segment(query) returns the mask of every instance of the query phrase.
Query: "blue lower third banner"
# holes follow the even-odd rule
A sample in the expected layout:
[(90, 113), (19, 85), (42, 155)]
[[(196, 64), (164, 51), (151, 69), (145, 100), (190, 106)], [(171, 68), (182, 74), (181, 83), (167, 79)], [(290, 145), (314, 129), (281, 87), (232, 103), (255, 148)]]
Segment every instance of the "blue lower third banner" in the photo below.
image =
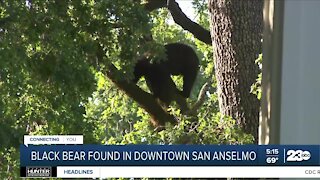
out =
[[(21, 177), (67, 177), (101, 178), (112, 177), (303, 177), (320, 177), (320, 146), (316, 145), (268, 145), (264, 146), (252, 145), (143, 145), (28, 145), (30, 146), (20, 145), (20, 155)], [(288, 174), (280, 175), (287, 172), (292, 174)], [(274, 172), (274, 174), (264, 172)]]

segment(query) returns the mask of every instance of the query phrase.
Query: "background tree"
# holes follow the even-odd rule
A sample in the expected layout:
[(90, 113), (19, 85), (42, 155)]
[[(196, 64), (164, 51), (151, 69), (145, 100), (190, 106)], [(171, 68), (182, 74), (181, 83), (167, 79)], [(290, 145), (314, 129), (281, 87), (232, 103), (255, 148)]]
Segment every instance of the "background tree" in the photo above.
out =
[(258, 138), (259, 113), (260, 109), (260, 103), (256, 96), (249, 92), (251, 87), (255, 82), (259, 72), (258, 66), (255, 62), (261, 52), (262, 42), (262, 36), (263, 0), (209, 0), (209, 7), (211, 18), (211, 31), (213, 40), (215, 59), (215, 68), (217, 83), (220, 112), (224, 115), (230, 116), (237, 120), (238, 124), (243, 127), (246, 132), (252, 134), (257, 142)]

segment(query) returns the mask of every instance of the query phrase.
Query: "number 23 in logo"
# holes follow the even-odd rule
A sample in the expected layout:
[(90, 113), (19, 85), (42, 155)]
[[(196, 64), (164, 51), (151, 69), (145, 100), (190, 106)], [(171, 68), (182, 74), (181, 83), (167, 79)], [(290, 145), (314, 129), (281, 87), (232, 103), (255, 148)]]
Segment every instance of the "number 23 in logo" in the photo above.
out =
[(288, 150), (287, 153), (287, 161), (306, 161), (310, 159), (311, 155), (312, 154), (308, 151), (298, 150)]

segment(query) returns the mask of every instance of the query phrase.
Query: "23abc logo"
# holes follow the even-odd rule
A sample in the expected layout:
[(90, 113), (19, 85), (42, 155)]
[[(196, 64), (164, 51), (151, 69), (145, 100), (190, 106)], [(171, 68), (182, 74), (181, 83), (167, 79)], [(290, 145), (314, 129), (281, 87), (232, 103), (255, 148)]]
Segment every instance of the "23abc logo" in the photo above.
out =
[(310, 159), (311, 157), (311, 153), (309, 151), (297, 150), (288, 150), (287, 153), (287, 161), (306, 161)]

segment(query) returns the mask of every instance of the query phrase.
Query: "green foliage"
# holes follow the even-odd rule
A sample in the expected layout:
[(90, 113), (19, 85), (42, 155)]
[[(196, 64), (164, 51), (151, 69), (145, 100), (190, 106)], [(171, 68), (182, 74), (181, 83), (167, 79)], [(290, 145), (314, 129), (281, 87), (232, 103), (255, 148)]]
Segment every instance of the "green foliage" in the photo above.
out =
[(13, 179), (19, 179), (20, 177), (20, 169), (18, 161), (20, 156), (20, 155), (16, 148), (10, 147), (12, 148), (5, 148), (4, 151), (0, 151), (0, 177), (10, 177)]
[(236, 126), (235, 121), (230, 118), (223, 118), (218, 114), (212, 119), (202, 119), (197, 123), (193, 123), (185, 118), (181, 118), (182, 120), (175, 126), (168, 124), (167, 125), (165, 130), (158, 132), (151, 129), (145, 128), (149, 125), (148, 119), (138, 122), (134, 126), (134, 130), (129, 133), (125, 134), (121, 140), (117, 140), (114, 138), (110, 138), (107, 144), (247, 144), (253, 142), (253, 136), (245, 134)]
[[(6, 1), (1, 3), (0, 24), (0, 142), (0, 152), (5, 153), (9, 147), (14, 147), (12, 151), (17, 152), (18, 145), (22, 143), (24, 134), (84, 134), (85, 143), (102, 143), (104, 138), (101, 128), (104, 126), (84, 117), (88, 99), (96, 89), (97, 84), (95, 76), (98, 71), (105, 71), (107, 65), (111, 63), (115, 64), (126, 73), (130, 74), (134, 60), (139, 48), (136, 44), (149, 29), (149, 20), (147, 15), (140, 4), (125, 0), (113, 1), (46, 1), (34, 0), (28, 7), (25, 1)], [(17, 159), (12, 152), (11, 159), (0, 159), (1, 167), (6, 167), (12, 168), (17, 166)], [(95, 56), (100, 45), (106, 50), (106, 57), (103, 62), (98, 62)], [(5, 168), (3, 172), (11, 172)], [(6, 175), (1, 173), (1, 177)]]
[(209, 23), (208, 18), (209, 20), (208, 5), (208, 1), (200, 0), (193, 0), (192, 4), (193, 4), (195, 11), (196, 9), (197, 17), (197, 22), (205, 28), (209, 29), (210, 24)]
[(86, 105), (86, 111), (85, 120), (88, 122), (98, 124), (98, 126), (92, 132), (100, 143), (104, 143), (111, 138), (120, 139), (128, 132), (132, 131), (133, 125), (136, 121), (140, 120), (140, 115), (142, 111), (134, 101), (128, 97), (121, 91), (110, 82), (101, 72), (96, 74), (98, 85), (97, 89), (89, 99), (88, 103)]
[[(258, 76), (257, 80), (256, 78), (256, 83), (255, 83), (251, 86), (251, 90), (250, 92), (256, 95), (259, 100), (261, 100), (262, 93), (261, 84), (262, 77), (262, 73), (259, 73)], [(258, 58), (255, 62), (259, 65), (260, 71), (262, 68), (262, 62), (263, 56), (261, 53)]]
[[(20, 129), (11, 133), (12, 136), (21, 139), (21, 134), (34, 132), (35, 127), (26, 128), (36, 120), (38, 125), (45, 124), (42, 128), (44, 133), (80, 133), (79, 129), (74, 126), (82, 121), (85, 110), (83, 105), (95, 88), (95, 82), (94, 75), (97, 70), (101, 70), (108, 64), (112, 62), (119, 65), (126, 72), (133, 67), (127, 65), (132, 63), (138, 48), (135, 44), (148, 28), (148, 19), (141, 6), (138, 4), (127, 1), (83, 1), (79, 2), (63, 1), (33, 1), (30, 7), (26, 6), (25, 2), (9, 1), (2, 4), (4, 11), (3, 18), (8, 17), (10, 22), (5, 22), (2, 31), (0, 55), (1, 63), (1, 120), (9, 127)], [(107, 49), (107, 57), (105, 62), (96, 62), (96, 53), (99, 45)], [(84, 128), (87, 127), (87, 123), (83, 122)], [(3, 140), (8, 139), (3, 136)]]

